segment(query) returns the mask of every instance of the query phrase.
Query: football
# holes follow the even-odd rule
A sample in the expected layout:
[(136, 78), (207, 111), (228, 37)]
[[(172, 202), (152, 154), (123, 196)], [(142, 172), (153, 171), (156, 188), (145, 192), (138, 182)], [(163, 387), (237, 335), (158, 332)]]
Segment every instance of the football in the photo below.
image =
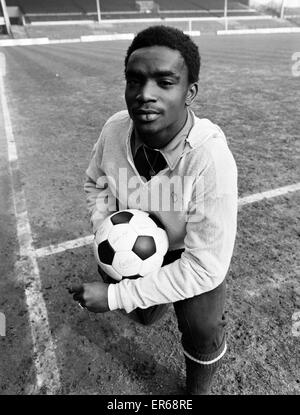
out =
[(133, 279), (146, 276), (150, 272), (159, 269), (163, 262), (164, 257), (167, 252), (169, 245), (167, 234), (161, 222), (153, 215), (143, 211), (134, 209), (129, 209), (114, 213), (105, 219), (96, 232), (94, 240), (94, 253), (98, 264), (110, 277), (118, 281), (124, 278), (129, 278)]

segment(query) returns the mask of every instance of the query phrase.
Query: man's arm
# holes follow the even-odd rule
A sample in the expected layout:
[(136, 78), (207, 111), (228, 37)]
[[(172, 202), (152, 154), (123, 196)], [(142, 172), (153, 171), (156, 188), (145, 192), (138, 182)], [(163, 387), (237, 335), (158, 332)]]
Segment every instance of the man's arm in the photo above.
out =
[(195, 184), (186, 220), (185, 250), (180, 259), (144, 277), (134, 280), (124, 279), (118, 283), (102, 288), (106, 295), (100, 308), (104, 311), (102, 307), (107, 302), (110, 310), (123, 309), (129, 312), (136, 308), (146, 308), (153, 305), (178, 301), (198, 295), (211, 290), (220, 285), (227, 273), (231, 258), (236, 234), (237, 198), (237, 174), (235, 162), (230, 152), (226, 150), (224, 156), (221, 150), (220, 154), (216, 154), (201, 172)]
[[(111, 284), (108, 288), (108, 303), (111, 310), (122, 308), (129, 312), (137, 307), (146, 308), (153, 305), (174, 302), (195, 296), (211, 290), (218, 286), (224, 279), (228, 270), (233, 250), (236, 233), (237, 201), (237, 177), (236, 166), (233, 159), (229, 157), (228, 162), (224, 163), (227, 171), (216, 173), (215, 164), (211, 163), (199, 178), (194, 187), (193, 196), (189, 206), (186, 225), (185, 250), (181, 258), (142, 278), (134, 280), (124, 279), (116, 284)], [(222, 185), (217, 184), (216, 174), (220, 176)]]

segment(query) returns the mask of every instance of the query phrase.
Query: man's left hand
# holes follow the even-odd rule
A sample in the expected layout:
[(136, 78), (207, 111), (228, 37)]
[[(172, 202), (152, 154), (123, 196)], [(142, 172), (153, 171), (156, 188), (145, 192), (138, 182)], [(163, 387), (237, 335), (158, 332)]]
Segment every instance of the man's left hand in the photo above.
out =
[(104, 312), (109, 311), (108, 302), (108, 284), (98, 281), (100, 282), (85, 283), (81, 285), (72, 286), (69, 290), (70, 293), (73, 294), (73, 299), (79, 303), (82, 307), (92, 312), (96, 313), (100, 313)]

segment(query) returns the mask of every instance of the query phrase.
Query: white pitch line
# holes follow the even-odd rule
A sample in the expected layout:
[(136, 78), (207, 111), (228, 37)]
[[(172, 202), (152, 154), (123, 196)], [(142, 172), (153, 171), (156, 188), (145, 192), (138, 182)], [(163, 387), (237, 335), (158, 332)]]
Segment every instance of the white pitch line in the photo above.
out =
[(264, 199), (268, 199), (283, 195), (288, 193), (291, 192), (299, 191), (300, 189), (300, 182), (293, 184), (267, 191), (251, 195), (241, 198), (240, 198), (238, 203), (239, 207), (260, 201)]
[(31, 229), (27, 213), (25, 195), (23, 190), (18, 180), (19, 170), (16, 144), (14, 138), (10, 116), (5, 93), (4, 80), (6, 69), (5, 55), (0, 53), (0, 100), (3, 114), (5, 134), (7, 139), (9, 170), (12, 183), (12, 188), (13, 202), (16, 219), (17, 233), (20, 250), (20, 259), (16, 265), (17, 276), (23, 281), (25, 290), (25, 296), (28, 312), (33, 345), (33, 359), (36, 371), (36, 386), (34, 392), (35, 394), (43, 387), (49, 395), (55, 394), (61, 389), (60, 377), (55, 352), (55, 346), (51, 336), (48, 319), (48, 314), (42, 292), (39, 270), (34, 250)]
[[(79, 238), (72, 240), (66, 241), (59, 244), (53, 245), (55, 244), (45, 247), (39, 248), (35, 250), (35, 257), (40, 258), (70, 250), (88, 245), (92, 243), (93, 239), (93, 235), (87, 235), (89, 236)], [(267, 191), (247, 196), (239, 199), (238, 204), (239, 208), (246, 205), (254, 203), (260, 201), (264, 199), (268, 199), (276, 197), (292, 192), (299, 191), (300, 189), (300, 183), (294, 184)]]
[(300, 310), (296, 310), (293, 314), (292, 317), (292, 335), (295, 337), (300, 337)]
[(35, 250), (35, 256), (38, 258), (63, 252), (70, 249), (73, 249), (85, 246), (91, 244), (93, 240), (93, 235), (88, 236), (64, 242), (60, 244), (55, 245), (51, 245), (47, 247), (40, 248)]

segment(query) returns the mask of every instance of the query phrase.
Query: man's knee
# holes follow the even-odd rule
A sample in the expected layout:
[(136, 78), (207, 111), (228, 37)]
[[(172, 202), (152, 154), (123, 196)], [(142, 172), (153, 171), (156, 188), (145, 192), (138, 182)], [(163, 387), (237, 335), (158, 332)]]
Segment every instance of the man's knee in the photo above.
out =
[(184, 348), (188, 350), (198, 350), (202, 353), (210, 353), (220, 348), (224, 340), (225, 334), (226, 319), (224, 313), (224, 307), (225, 287), (223, 286), (212, 291), (174, 304), (176, 314), (178, 322), (178, 327), (182, 335), (182, 343)]
[(224, 329), (225, 325), (220, 324), (220, 322), (215, 320), (206, 320), (204, 321), (199, 321), (191, 327), (191, 332), (192, 330), (191, 336), (195, 339), (197, 343), (201, 343), (203, 346), (205, 348), (211, 345), (218, 347), (224, 336)]
[(168, 309), (167, 303), (163, 305), (158, 305), (150, 307), (146, 309), (142, 309), (138, 308), (133, 311), (132, 314), (134, 316), (134, 320), (136, 317), (138, 322), (144, 325), (152, 325), (163, 317)]

